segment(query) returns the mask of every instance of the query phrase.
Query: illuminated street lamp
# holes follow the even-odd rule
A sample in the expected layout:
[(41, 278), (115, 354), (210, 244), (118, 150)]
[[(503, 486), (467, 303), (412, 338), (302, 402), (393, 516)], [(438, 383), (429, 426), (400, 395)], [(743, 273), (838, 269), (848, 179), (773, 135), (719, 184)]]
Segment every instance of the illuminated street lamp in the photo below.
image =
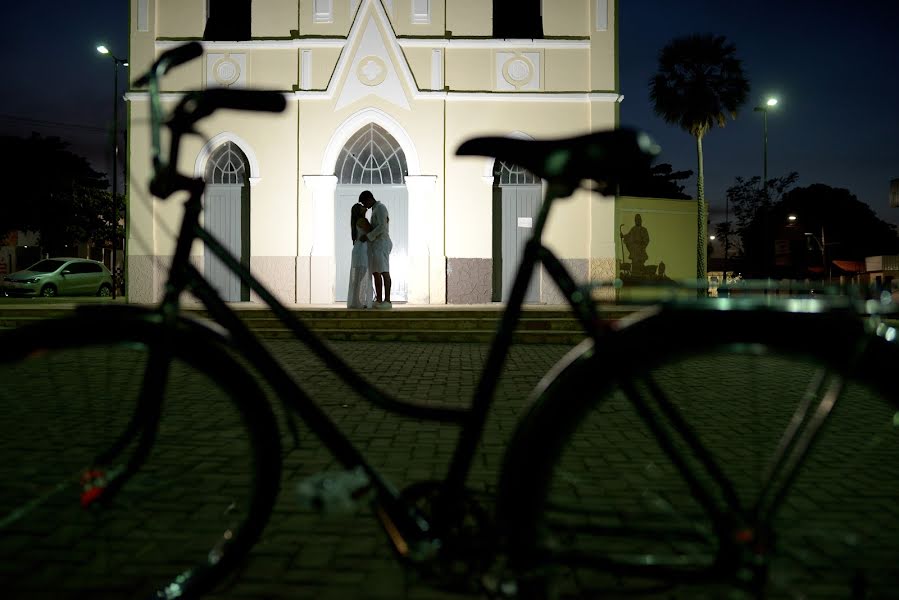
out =
[(105, 45), (99, 45), (96, 49), (101, 54), (111, 57), (114, 63), (113, 141), (112, 190), (113, 213), (112, 224), (112, 245), (111, 268), (113, 277), (112, 298), (115, 299), (117, 286), (116, 277), (117, 232), (118, 218), (117, 202), (118, 136), (118, 70), (119, 66), (128, 67), (128, 60), (116, 57)]
[(762, 183), (765, 191), (765, 195), (766, 201), (768, 196), (767, 191), (767, 147), (768, 143), (767, 124), (767, 120), (768, 110), (778, 104), (778, 99), (771, 97), (766, 100), (763, 104), (754, 108), (754, 111), (763, 113), (763, 179)]
[[(764, 195), (766, 222), (767, 220), (767, 213), (769, 202), (769, 195), (767, 183), (768, 177), (768, 170), (767, 147), (768, 143), (767, 124), (767, 117), (769, 109), (777, 105), (778, 101), (775, 97), (769, 97), (763, 104), (754, 108), (754, 112), (761, 112), (763, 115), (763, 175), (762, 184)], [(764, 236), (767, 238), (767, 223), (766, 223)], [(767, 246), (767, 240), (765, 240), (765, 246)]]

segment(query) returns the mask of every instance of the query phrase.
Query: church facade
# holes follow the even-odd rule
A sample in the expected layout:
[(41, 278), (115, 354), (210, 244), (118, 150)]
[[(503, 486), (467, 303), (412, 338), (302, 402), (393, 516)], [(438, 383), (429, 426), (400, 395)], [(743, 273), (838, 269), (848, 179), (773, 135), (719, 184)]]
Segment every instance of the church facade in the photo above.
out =
[[(163, 82), (165, 105), (171, 108), (185, 90), (219, 87), (275, 89), (285, 93), (288, 109), (279, 115), (222, 111), (200, 123), (201, 136), (183, 140), (180, 170), (205, 178), (204, 225), (223, 241), (282, 302), (304, 304), (333, 304), (346, 300), (351, 247), (349, 210), (366, 188), (389, 207), (392, 250), (393, 300), (417, 304), (484, 303), (503, 299), (541, 199), (542, 182), (514, 165), (455, 155), (456, 148), (467, 138), (488, 135), (540, 138), (568, 136), (618, 125), (616, 0), (524, 0), (517, 2), (478, 0), (244, 0), (131, 0), (131, 73), (140, 75), (162, 52), (186, 40), (203, 39), (204, 56), (171, 72)], [(154, 302), (160, 297), (182, 209), (177, 199), (159, 201), (147, 192), (150, 169), (147, 95), (134, 87), (129, 93), (129, 182), (127, 229), (127, 293), (131, 302)], [(581, 280), (617, 277), (621, 250), (615, 200), (583, 193), (558, 204), (547, 226), (546, 243)], [(200, 246), (192, 251), (195, 263), (229, 301), (248, 301), (254, 298)], [(541, 275), (529, 291), (529, 303), (560, 302), (558, 290)]]

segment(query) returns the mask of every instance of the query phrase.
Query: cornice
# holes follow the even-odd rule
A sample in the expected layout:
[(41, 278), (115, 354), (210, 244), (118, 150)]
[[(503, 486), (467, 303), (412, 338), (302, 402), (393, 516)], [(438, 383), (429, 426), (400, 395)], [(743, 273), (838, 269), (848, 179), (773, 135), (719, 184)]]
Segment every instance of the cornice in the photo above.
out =
[[(510, 102), (565, 102), (569, 103), (598, 102), (607, 102), (614, 103), (623, 101), (623, 95), (612, 92), (567, 92), (563, 93), (551, 92), (528, 93), (518, 92), (479, 92), (457, 91), (420, 91), (415, 94), (415, 100), (464, 101)], [(332, 100), (333, 96), (327, 91), (313, 91), (299, 90), (291, 92), (282, 92), (287, 101), (321, 100)], [(148, 93), (144, 91), (131, 91), (124, 96), (127, 102), (140, 102), (149, 100)], [(175, 102), (181, 99), (186, 92), (163, 92), (159, 95), (163, 101)]]
[[(538, 49), (565, 49), (590, 50), (591, 42), (587, 39), (506, 39), (482, 38), (396, 38), (398, 45), (403, 48), (483, 49), (517, 48)], [(199, 41), (205, 51), (244, 50), (292, 50), (314, 48), (342, 49), (348, 43), (348, 38), (331, 38), (311, 38), (265, 39), (241, 41)], [(192, 40), (156, 40), (155, 47), (158, 52), (162, 52)]]

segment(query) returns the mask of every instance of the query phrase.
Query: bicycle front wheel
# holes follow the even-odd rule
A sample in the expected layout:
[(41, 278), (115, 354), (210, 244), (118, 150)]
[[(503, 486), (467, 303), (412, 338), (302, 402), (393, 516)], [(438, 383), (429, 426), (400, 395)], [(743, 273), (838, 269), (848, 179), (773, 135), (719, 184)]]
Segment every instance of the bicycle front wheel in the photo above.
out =
[[(48, 321), (6, 332), (0, 341), (0, 583), (5, 598), (127, 598), (156, 597), (197, 597), (234, 570), (262, 531), (277, 494), (280, 469), (279, 433), (272, 412), (251, 376), (221, 348), (193, 330), (173, 329), (168, 333), (150, 318), (117, 317), (119, 311), (109, 310), (90, 317)], [(148, 372), (148, 361), (165, 344), (169, 367)], [(148, 385), (147, 377), (164, 381), (163, 396), (138, 398)], [(137, 471), (125, 478), (129, 462)], [(123, 484), (117, 492), (106, 495), (118, 482)], [(150, 451), (143, 457), (143, 443)]]
[[(626, 592), (669, 598), (876, 598), (893, 596), (899, 579), (899, 403), (892, 375), (899, 360), (897, 345), (865, 333), (860, 322), (826, 315), (760, 312), (680, 310), (643, 319), (609, 337), (602, 349), (585, 343), (548, 378), (509, 446), (500, 484), (498, 511), (513, 562), (522, 573), (521, 583), (548, 597), (613, 597)], [(824, 420), (807, 453), (794, 453), (817, 413)], [(798, 460), (794, 481), (775, 457)], [(801, 413), (805, 415), (795, 437), (787, 435)], [(689, 482), (690, 477), (710, 495), (704, 500)], [(682, 434), (689, 427), (701, 451)], [(780, 452), (788, 438), (796, 442)]]

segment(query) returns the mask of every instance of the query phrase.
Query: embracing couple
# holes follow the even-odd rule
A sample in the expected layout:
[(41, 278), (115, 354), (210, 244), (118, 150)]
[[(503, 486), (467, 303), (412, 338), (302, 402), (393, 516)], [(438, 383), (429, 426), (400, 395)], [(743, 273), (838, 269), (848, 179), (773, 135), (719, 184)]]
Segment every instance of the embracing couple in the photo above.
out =
[[(376, 200), (371, 192), (367, 190), (360, 194), (358, 203), (353, 205), (351, 212), (351, 234), (353, 242), (347, 303), (347, 308), (369, 308), (388, 309), (393, 307), (390, 301), (391, 281), (389, 270), (389, 255), (393, 246), (389, 233), (389, 217), (387, 207)], [(370, 208), (372, 212), (371, 221), (365, 218), (365, 214)], [(372, 278), (374, 282), (374, 303), (372, 303)]]

